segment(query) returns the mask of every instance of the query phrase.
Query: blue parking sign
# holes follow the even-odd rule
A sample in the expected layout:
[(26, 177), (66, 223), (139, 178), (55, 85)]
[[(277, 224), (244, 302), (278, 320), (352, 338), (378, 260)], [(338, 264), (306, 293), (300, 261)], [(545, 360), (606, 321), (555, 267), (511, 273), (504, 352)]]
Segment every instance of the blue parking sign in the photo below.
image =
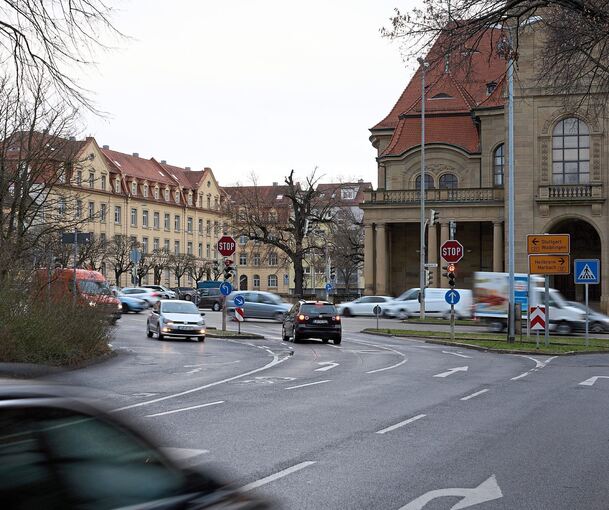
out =
[(576, 259), (574, 262), (574, 276), (576, 284), (600, 284), (600, 259)]

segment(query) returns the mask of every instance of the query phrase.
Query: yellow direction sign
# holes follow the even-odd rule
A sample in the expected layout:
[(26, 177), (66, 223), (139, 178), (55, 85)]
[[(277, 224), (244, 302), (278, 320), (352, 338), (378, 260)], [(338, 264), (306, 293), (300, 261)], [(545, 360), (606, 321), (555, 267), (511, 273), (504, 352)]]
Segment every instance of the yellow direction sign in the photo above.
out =
[(570, 255), (529, 255), (529, 274), (558, 275), (570, 274)]
[(570, 254), (570, 234), (529, 234), (527, 237), (528, 254)]

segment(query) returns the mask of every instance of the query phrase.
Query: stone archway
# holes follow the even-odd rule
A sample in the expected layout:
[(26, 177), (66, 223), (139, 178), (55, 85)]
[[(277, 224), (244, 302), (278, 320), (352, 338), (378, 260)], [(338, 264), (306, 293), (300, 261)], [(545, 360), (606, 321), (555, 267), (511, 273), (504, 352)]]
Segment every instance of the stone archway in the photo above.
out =
[[(601, 240), (597, 230), (590, 222), (577, 218), (568, 218), (561, 220), (549, 229), (549, 233), (561, 233), (570, 234), (571, 250), (571, 271), (573, 271), (573, 259), (585, 258), (601, 259)], [(574, 278), (573, 273), (565, 276), (553, 276), (550, 280), (551, 286), (559, 290), (566, 299), (583, 302), (583, 285), (574, 285)], [(589, 298), (591, 303), (597, 307), (601, 299), (601, 285), (589, 285)]]

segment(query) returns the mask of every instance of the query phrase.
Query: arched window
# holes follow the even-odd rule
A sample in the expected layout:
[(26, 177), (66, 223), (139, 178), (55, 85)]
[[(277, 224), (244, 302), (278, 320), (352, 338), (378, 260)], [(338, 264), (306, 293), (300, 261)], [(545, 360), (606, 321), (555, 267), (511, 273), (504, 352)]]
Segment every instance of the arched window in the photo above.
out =
[[(433, 178), (429, 173), (425, 173), (425, 189), (432, 189), (435, 187)], [(416, 177), (415, 185), (415, 189), (420, 190), (421, 184), (421, 177), (420, 175)]]
[(252, 279), (253, 283), (253, 288), (260, 288), (260, 277), (258, 274), (254, 274)]
[(494, 186), (499, 187), (503, 187), (504, 183), (504, 145), (502, 142), (495, 150), (493, 154), (493, 180)]
[(268, 276), (268, 287), (271, 288), (276, 288), (278, 280), (277, 281), (277, 276), (273, 274), (272, 274)]
[(439, 180), (439, 188), (444, 189), (456, 189), (458, 186), (458, 180), (455, 174), (450, 173), (446, 173), (441, 176)]
[(576, 118), (566, 118), (556, 124), (554, 128), (552, 137), (553, 143), (553, 165), (552, 180), (553, 184), (585, 184), (589, 182), (589, 164), (590, 160), (589, 149), (589, 129), (586, 123)]
[(247, 275), (240, 275), (239, 280), (239, 290), (246, 291), (244, 290), (248, 290), (248, 279)]

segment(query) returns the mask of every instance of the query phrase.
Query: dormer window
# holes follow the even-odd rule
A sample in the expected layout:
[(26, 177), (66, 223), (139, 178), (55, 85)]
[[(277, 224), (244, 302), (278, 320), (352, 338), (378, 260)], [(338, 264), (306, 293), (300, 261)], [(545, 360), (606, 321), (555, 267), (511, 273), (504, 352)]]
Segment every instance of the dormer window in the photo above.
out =
[(158, 200), (159, 198), (159, 187), (157, 186), (155, 186), (154, 191), (154, 198)]
[(446, 93), (438, 93), (431, 98), (432, 100), (439, 99), (453, 99), (451, 98), (453, 97)]
[(486, 91), (487, 95), (491, 95), (493, 93), (497, 86), (497, 82), (493, 81), (486, 83)]
[(137, 182), (133, 181), (131, 184), (131, 193), (133, 196), (137, 195)]
[(178, 189), (177, 191), (176, 189), (174, 196), (175, 202), (178, 203), (179, 203), (180, 194)]
[(356, 191), (352, 188), (344, 188), (346, 189), (341, 189), (341, 199), (346, 200), (351, 200), (355, 199), (356, 195)]
[(118, 176), (115, 180), (115, 193), (120, 193), (120, 179)]
[(143, 196), (144, 198), (148, 198), (148, 194), (149, 190), (148, 184), (144, 184), (143, 187)]
[(188, 196), (188, 205), (191, 205), (192, 207), (193, 199), (192, 193), (189, 193)]
[(170, 199), (170, 192), (169, 188), (166, 188), (164, 192), (164, 197), (165, 201), (169, 201)]

